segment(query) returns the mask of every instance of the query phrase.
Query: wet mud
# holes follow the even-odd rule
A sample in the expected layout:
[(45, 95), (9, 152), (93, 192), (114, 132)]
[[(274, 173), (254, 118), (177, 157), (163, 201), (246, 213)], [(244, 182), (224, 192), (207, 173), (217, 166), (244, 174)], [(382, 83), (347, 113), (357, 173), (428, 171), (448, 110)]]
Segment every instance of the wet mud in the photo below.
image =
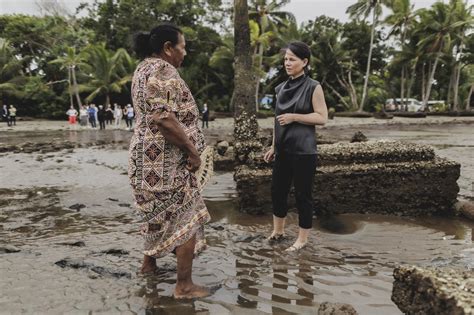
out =
[[(270, 244), (264, 239), (271, 229), (271, 214), (256, 216), (241, 213), (237, 210), (235, 184), (231, 173), (216, 173), (203, 194), (212, 216), (212, 223), (205, 227), (209, 248), (194, 261), (194, 278), (196, 282), (218, 288), (210, 298), (192, 301), (177, 301), (172, 298), (176, 272), (176, 261), (172, 254), (159, 260), (156, 274), (145, 276), (137, 274), (141, 261), (141, 240), (138, 234), (139, 223), (133, 211), (133, 203), (126, 173), (127, 153), (121, 142), (116, 145), (76, 147), (72, 153), (66, 149), (45, 153), (19, 153), (7, 152), (0, 154), (1, 185), (0, 190), (0, 312), (37, 314), (102, 312), (112, 314), (314, 314), (324, 302), (351, 304), (359, 314), (402, 314), (391, 300), (394, 268), (400, 264), (409, 264), (427, 267), (433, 266), (474, 268), (474, 223), (460, 218), (425, 217), (416, 218), (360, 214), (349, 214), (315, 219), (309, 246), (297, 253), (287, 253), (283, 250), (291, 245), (297, 234), (297, 216), (293, 211), (288, 218), (288, 238), (279, 244)], [(471, 139), (470, 126), (458, 125), (447, 131), (446, 126), (415, 130), (361, 129), (369, 139), (388, 138), (434, 145), (438, 154), (461, 163), (460, 195), (472, 198), (474, 144)], [(352, 137), (354, 130), (339, 129), (336, 133)], [(9, 142), (14, 145), (32, 140), (20, 138)], [(78, 143), (91, 143), (101, 139), (84, 138)]]

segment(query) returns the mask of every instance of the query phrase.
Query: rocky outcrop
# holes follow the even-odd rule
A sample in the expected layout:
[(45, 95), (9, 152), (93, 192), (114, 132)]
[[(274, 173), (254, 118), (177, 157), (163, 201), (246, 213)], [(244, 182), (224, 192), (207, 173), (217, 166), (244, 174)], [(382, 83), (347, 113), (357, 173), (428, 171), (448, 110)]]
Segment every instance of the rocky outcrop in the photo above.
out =
[[(430, 214), (453, 214), (459, 188), (457, 183), (460, 173), (460, 164), (436, 156), (433, 149), (428, 146), (392, 141), (371, 141), (356, 143), (341, 143), (330, 145), (319, 145), (318, 150), (318, 165), (314, 181), (315, 212), (321, 214), (356, 213), (374, 213), (416, 216)], [(255, 158), (253, 163), (237, 167), (235, 175), (241, 210), (250, 213), (260, 213), (271, 211), (271, 197), (270, 193), (271, 175), (271, 168), (260, 159)], [(293, 198), (289, 197), (290, 205)]]
[(474, 270), (460, 270), (445, 268), (425, 268), (401, 266), (395, 269), (393, 275), (395, 280), (393, 285), (392, 300), (404, 314), (431, 315), (442, 315), (446, 314), (455, 315), (474, 314)]

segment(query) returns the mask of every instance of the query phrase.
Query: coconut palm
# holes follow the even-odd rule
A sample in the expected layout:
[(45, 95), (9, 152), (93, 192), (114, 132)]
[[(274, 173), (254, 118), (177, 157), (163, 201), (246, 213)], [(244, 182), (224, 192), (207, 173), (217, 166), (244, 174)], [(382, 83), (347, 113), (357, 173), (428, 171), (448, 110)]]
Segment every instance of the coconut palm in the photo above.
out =
[(360, 106), (358, 111), (362, 111), (367, 97), (368, 82), (370, 74), (370, 70), (372, 57), (372, 53), (374, 45), (375, 30), (380, 16), (382, 12), (382, 6), (383, 0), (358, 0), (357, 2), (349, 7), (346, 12), (350, 14), (351, 18), (356, 18), (358, 19), (362, 17), (365, 20), (372, 13), (372, 18), (371, 35), (368, 58), (367, 66), (362, 97), (360, 102)]
[(460, 0), (452, 0), (450, 4), (454, 14), (456, 20), (463, 23), (454, 32), (455, 35), (454, 44), (458, 53), (455, 57), (455, 61), (454, 74), (455, 77), (453, 90), (454, 94), (453, 99), (453, 109), (455, 112), (458, 108), (460, 78), (462, 70), (462, 59), (465, 41), (465, 37), (468, 30), (472, 29), (474, 23), (473, 10), (473, 6), (468, 6), (467, 0), (465, 3)]
[[(133, 71), (132, 68), (133, 65), (132, 60), (128, 54), (124, 49), (119, 49), (114, 53), (106, 49), (104, 45), (98, 45), (94, 46), (89, 46), (85, 51), (86, 60), (83, 66), (85, 72), (89, 78), (88, 82), (80, 86), (80, 91), (90, 92), (86, 99), (89, 103), (98, 96), (105, 95), (106, 99), (105, 105), (110, 105), (110, 93), (120, 93), (124, 85), (131, 81)], [(130, 65), (126, 66), (127, 62)]]
[(296, 22), (295, 16), (291, 12), (281, 10), (282, 7), (290, 2), (290, 0), (252, 0), (249, 12), (249, 16), (257, 25), (250, 23), (251, 39), (255, 44), (254, 54), (256, 62), (255, 64), (257, 68), (256, 71), (257, 78), (256, 83), (256, 93), (255, 97), (257, 111), (258, 109), (258, 105), (261, 75), (265, 50), (269, 47), (272, 37), (278, 37), (278, 32), (280, 27), (284, 26), (289, 22)]
[(79, 88), (76, 77), (76, 70), (83, 60), (83, 56), (76, 53), (75, 47), (66, 47), (65, 54), (62, 56), (57, 58), (50, 62), (50, 64), (57, 64), (61, 65), (61, 69), (67, 69), (68, 73), (69, 92), (70, 98), (70, 104), (72, 107), (74, 106), (73, 101), (73, 93), (76, 97), (77, 102), (80, 109), (82, 106), (82, 104), (79, 93)]
[(0, 43), (0, 101), (2, 100), (4, 95), (8, 95), (12, 96), (21, 97), (23, 93), (19, 88), (24, 81), (25, 83), (25, 78), (22, 73), (22, 66), (21, 61), (15, 55), (12, 49), (7, 41), (2, 40)]
[(422, 9), (417, 12), (421, 19), (420, 24), (423, 39), (419, 42), (419, 46), (431, 60), (429, 69), (428, 78), (423, 97), (423, 106), (426, 107), (430, 96), (435, 74), (439, 63), (444, 54), (450, 53), (449, 49), (455, 33), (459, 28), (467, 23), (466, 21), (457, 21), (455, 15), (450, 6), (441, 2), (437, 2), (429, 9)]
[[(392, 10), (392, 14), (385, 19), (385, 23), (392, 26), (390, 31), (389, 36), (399, 36), (400, 44), (401, 47), (404, 47), (406, 43), (406, 40), (413, 25), (413, 21), (415, 17), (414, 6), (410, 0), (394, 0), (387, 5)], [(401, 67), (400, 92), (400, 97), (403, 104), (405, 93), (405, 83), (407, 75), (409, 60), (403, 57), (398, 60), (403, 61)], [(401, 53), (404, 51), (402, 49)]]

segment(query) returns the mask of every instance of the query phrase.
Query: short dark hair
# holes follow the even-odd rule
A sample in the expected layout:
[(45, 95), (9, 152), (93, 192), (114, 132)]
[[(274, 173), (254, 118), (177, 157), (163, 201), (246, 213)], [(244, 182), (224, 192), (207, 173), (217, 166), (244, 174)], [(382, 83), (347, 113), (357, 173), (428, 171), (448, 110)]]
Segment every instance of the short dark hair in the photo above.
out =
[(290, 43), (289, 43), (286, 48), (287, 49), (288, 49), (299, 58), (301, 59), (305, 59), (305, 57), (308, 61), (308, 62), (304, 69), (306, 74), (307, 73), (309, 72), (309, 64), (311, 56), (311, 52), (310, 48), (306, 43), (299, 41), (295, 41)]
[(137, 55), (141, 58), (147, 57), (155, 53), (160, 53), (163, 49), (166, 42), (171, 42), (173, 46), (177, 45), (179, 39), (179, 35), (183, 33), (181, 29), (174, 25), (169, 23), (164, 23), (155, 27), (149, 32), (140, 32), (134, 35), (133, 43), (134, 49)]

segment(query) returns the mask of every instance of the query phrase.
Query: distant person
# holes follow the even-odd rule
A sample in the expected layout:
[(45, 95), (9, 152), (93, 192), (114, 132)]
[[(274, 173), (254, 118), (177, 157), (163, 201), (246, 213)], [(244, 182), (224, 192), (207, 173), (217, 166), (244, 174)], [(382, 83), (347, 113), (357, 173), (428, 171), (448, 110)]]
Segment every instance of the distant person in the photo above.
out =
[(3, 121), (7, 123), (8, 126), (10, 126), (10, 117), (9, 110), (7, 105), (3, 105), (1, 114), (2, 118)]
[(65, 113), (68, 115), (69, 119), (69, 123), (70, 125), (75, 127), (77, 119), (78, 112), (77, 111), (74, 107), (75, 106), (71, 106), (69, 110)]
[(208, 122), (209, 120), (209, 112), (208, 108), (207, 103), (204, 103), (202, 112), (202, 127), (203, 129), (206, 124), (206, 128), (209, 128)]
[(10, 116), (9, 114), (10, 126), (14, 125), (15, 127), (16, 125), (16, 117), (17, 109), (13, 106), (15, 105), (10, 105), (9, 112)]
[(317, 153), (316, 148), (315, 125), (324, 125), (327, 121), (328, 113), (323, 92), (321, 85), (310, 77), (308, 67), (311, 55), (310, 47), (302, 42), (292, 42), (287, 46), (284, 58), (284, 66), (289, 79), (276, 86), (276, 101), (274, 129), (272, 147), (264, 154), (264, 159), (267, 163), (274, 159), (271, 190), (273, 209), (273, 231), (268, 239), (274, 241), (281, 241), (284, 235), (285, 221), (288, 210), (287, 200), (292, 182), (295, 189), (295, 196), (299, 217), (299, 233), (296, 241), (286, 251), (296, 251), (302, 248), (307, 244), (309, 234), (312, 228), (313, 210), (313, 201), (312, 190), (316, 168)]
[(114, 116), (115, 122), (114, 127), (117, 129), (121, 128), (120, 127), (123, 114), (123, 111), (121, 107), (116, 103), (114, 105)]
[(131, 104), (127, 104), (126, 111), (126, 122), (128, 130), (132, 130), (133, 128), (132, 129), (134, 114), (134, 110)]
[[(114, 119), (114, 115), (113, 110), (110, 104), (108, 104), (106, 110), (105, 118), (106, 120), (106, 124), (109, 125), (109, 124), (112, 125)], [(114, 107), (116, 104), (115, 102)]]
[(79, 111), (79, 116), (80, 126), (83, 127), (87, 127), (88, 118), (88, 114), (87, 109), (84, 105), (82, 105)]
[(106, 111), (103, 107), (103, 105), (99, 105), (99, 107), (97, 115), (99, 123), (100, 129), (101, 130), (105, 130), (106, 126), (105, 124), (106, 118)]
[(94, 104), (91, 104), (88, 109), (88, 111), (89, 123), (91, 124), (91, 128), (95, 129), (96, 127), (96, 109)]

